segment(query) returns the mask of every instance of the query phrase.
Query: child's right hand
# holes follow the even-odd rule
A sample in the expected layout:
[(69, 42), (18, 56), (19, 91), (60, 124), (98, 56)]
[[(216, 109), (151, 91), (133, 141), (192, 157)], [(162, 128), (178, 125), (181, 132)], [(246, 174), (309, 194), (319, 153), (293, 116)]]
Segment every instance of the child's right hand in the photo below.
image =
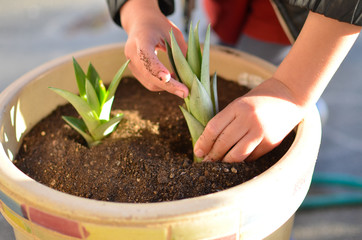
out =
[(125, 46), (125, 55), (130, 61), (129, 67), (133, 74), (143, 86), (152, 91), (166, 91), (183, 98), (187, 97), (188, 93), (188, 89), (185, 85), (174, 79), (169, 71), (159, 60), (157, 56), (157, 50), (167, 51), (164, 40), (170, 42), (170, 38), (169, 31), (172, 29), (176, 39), (183, 53), (186, 54), (187, 46), (180, 30), (169, 20), (163, 15), (158, 6), (158, 0), (152, 0), (144, 1), (142, 0), (133, 0), (127, 2), (121, 9), (121, 22), (123, 27), (128, 34), (128, 39)]

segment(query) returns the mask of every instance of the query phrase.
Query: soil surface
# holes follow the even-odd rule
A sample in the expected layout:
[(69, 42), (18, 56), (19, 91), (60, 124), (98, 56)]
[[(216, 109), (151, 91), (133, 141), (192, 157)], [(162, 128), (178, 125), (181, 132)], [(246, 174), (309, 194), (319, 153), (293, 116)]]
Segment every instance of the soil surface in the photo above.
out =
[[(25, 137), (14, 164), (22, 171), (35, 180), (57, 190), (82, 197), (107, 201), (139, 203), (169, 201), (199, 196), (216, 192), (238, 185), (253, 178), (266, 170), (278, 161), (289, 148), (295, 137), (293, 132), (274, 150), (254, 162), (236, 163), (193, 163), (192, 145), (188, 129), (179, 106), (183, 104), (183, 100), (168, 93), (157, 93), (148, 91), (133, 78), (124, 78), (117, 90), (113, 106), (114, 112), (124, 112), (125, 117), (119, 125), (116, 132), (107, 137), (101, 144), (89, 149), (81, 136), (61, 119), (61, 115), (72, 116), (78, 115), (70, 104), (59, 107), (47, 117), (38, 123)], [(232, 82), (219, 79), (218, 84), (220, 110), (234, 99), (245, 93), (249, 90)]]

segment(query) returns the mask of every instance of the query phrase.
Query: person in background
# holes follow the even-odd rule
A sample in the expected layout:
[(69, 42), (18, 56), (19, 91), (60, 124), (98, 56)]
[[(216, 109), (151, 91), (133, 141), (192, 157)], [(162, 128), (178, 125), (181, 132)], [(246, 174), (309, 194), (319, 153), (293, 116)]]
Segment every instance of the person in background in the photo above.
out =
[[(194, 154), (199, 157), (204, 157), (204, 161), (213, 161), (238, 162), (256, 159), (276, 147), (284, 138), (302, 119), (306, 110), (317, 102), (330, 80), (353, 45), (361, 30), (362, 20), (362, 3), (357, 0), (322, 0), (318, 1), (312, 0), (204, 0), (204, 5), (213, 29), (224, 44), (237, 45), (238, 41), (244, 43), (246, 49), (256, 48), (255, 56), (262, 55), (279, 66), (272, 76), (243, 96), (236, 99), (211, 119), (194, 147)], [(107, 0), (111, 15), (116, 23), (124, 28), (129, 35), (125, 47), (125, 56), (131, 60), (129, 66), (135, 77), (150, 91), (166, 91), (185, 99), (189, 94), (186, 86), (174, 79), (168, 69), (159, 61), (155, 52), (159, 50), (166, 51), (164, 40), (170, 41), (169, 32), (171, 28), (182, 50), (185, 55), (187, 46), (180, 30), (166, 16), (174, 12), (174, 2), (167, 0)]]

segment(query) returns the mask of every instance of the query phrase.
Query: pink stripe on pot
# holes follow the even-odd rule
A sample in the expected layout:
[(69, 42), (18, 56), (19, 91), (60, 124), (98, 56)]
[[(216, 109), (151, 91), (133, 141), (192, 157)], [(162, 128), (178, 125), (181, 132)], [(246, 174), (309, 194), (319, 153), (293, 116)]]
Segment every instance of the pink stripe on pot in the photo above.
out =
[(78, 222), (67, 219), (49, 214), (29, 206), (22, 205), (22, 208), (25, 219), (26, 218), (32, 222), (37, 224), (43, 227), (57, 232), (64, 235), (81, 239), (85, 239), (89, 236), (89, 232), (82, 226)]
[(230, 235), (218, 238), (212, 239), (215, 240), (236, 240), (237, 238), (236, 232), (235, 234)]

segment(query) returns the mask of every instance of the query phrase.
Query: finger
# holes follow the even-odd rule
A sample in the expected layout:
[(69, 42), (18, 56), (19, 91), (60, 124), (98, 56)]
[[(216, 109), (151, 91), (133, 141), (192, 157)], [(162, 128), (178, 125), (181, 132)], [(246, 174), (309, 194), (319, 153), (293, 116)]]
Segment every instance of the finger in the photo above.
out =
[(280, 142), (272, 144), (267, 141), (262, 141), (255, 149), (245, 160), (246, 161), (252, 161), (257, 159), (261, 157), (267, 153), (271, 151), (280, 144)]
[(262, 136), (257, 134), (252, 132), (254, 131), (250, 131), (238, 141), (235, 145), (226, 155), (223, 160), (225, 162), (241, 162), (245, 160), (257, 147), (261, 142), (262, 140)]
[(209, 121), (205, 128), (203, 132), (195, 144), (194, 149), (194, 154), (198, 157), (203, 157), (208, 154), (218, 137), (223, 130), (233, 121), (234, 117), (234, 115), (229, 113), (228, 108), (226, 108), (219, 113)]
[(176, 79), (176, 77), (177, 77), (175, 73), (173, 73), (175, 72), (171, 73), (171, 78)]
[(164, 83), (162, 87), (163, 89), (164, 90), (168, 92), (178, 96), (181, 98), (185, 98), (188, 96), (189, 92), (188, 88), (183, 84), (177, 80), (170, 78), (170, 79), (168, 82)]
[(170, 73), (166, 67), (160, 62), (155, 52), (155, 48), (153, 47), (145, 47), (147, 48), (143, 48), (137, 49), (137, 54), (140, 64), (142, 64), (146, 71), (153, 77), (157, 79), (162, 82), (168, 82), (170, 79)]
[(134, 77), (145, 87), (149, 90), (152, 91), (161, 91), (162, 89), (156, 86), (152, 81), (148, 81), (149, 78), (151, 78), (150, 74), (145, 69), (143, 64), (138, 57), (136, 53), (137, 49), (137, 45), (133, 42), (127, 41), (124, 52), (126, 57), (126, 58), (131, 60), (128, 65), (128, 67), (131, 71)]
[[(183, 84), (176, 80), (170, 77), (170, 81), (169, 79), (161, 88), (156, 85), (151, 81), (142, 81), (144, 78), (145, 80), (144, 75), (140, 74), (138, 70), (137, 72), (137, 67), (131, 66), (130, 65), (130, 69), (133, 73), (134, 77), (138, 79), (142, 84), (146, 88), (151, 91), (166, 91), (183, 98), (187, 97), (188, 93), (188, 89)], [(183, 91), (178, 90), (183, 88)]]
[[(152, 91), (166, 91), (176, 95), (183, 98), (188, 96), (188, 89), (186, 86), (172, 78), (170, 73), (168, 70), (158, 59), (154, 49), (152, 49), (151, 45), (147, 45), (145, 48), (139, 49), (135, 46), (127, 46), (126, 50), (131, 49), (131, 50), (125, 52), (126, 56), (131, 59), (129, 66), (130, 69), (136, 78), (140, 81), (143, 86)], [(132, 54), (134, 48), (136, 48), (137, 54)]]
[(204, 161), (217, 161), (223, 159), (223, 158), (227, 153), (240, 139), (244, 137), (245, 134), (247, 134), (247, 128), (240, 128), (240, 124), (236, 123), (235, 119), (219, 134), (211, 149), (207, 155), (205, 156)]
[(150, 77), (148, 73), (142, 73), (142, 71), (140, 71), (140, 67), (136, 67), (138, 66), (133, 62), (133, 64), (131, 64), (132, 62), (132, 60), (131, 60), (128, 66), (131, 71), (132, 72), (134, 77), (147, 89), (151, 91), (162, 91), (164, 90), (158, 87), (150, 81), (146, 80)]
[(159, 43), (155, 46), (156, 54), (157, 56), (157, 51), (160, 50), (164, 51), (165, 53), (167, 50), (165, 43), (163, 39), (160, 39)]

